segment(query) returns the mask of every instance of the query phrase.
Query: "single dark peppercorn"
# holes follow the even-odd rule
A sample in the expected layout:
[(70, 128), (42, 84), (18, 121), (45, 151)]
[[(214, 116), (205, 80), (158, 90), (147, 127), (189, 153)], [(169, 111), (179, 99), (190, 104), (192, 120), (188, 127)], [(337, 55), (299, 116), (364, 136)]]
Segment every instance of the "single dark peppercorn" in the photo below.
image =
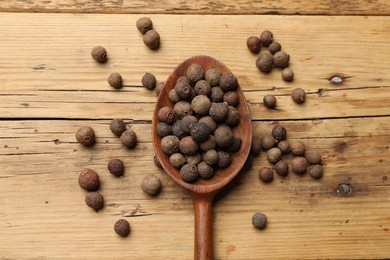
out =
[(121, 119), (113, 119), (110, 123), (110, 128), (111, 132), (117, 136), (121, 136), (122, 133), (126, 130), (126, 126), (125, 122)]
[(279, 160), (274, 166), (274, 170), (277, 171), (275, 172), (281, 176), (286, 176), (288, 173), (289, 168), (287, 162), (283, 160)]
[(305, 153), (305, 157), (309, 164), (320, 164), (322, 160), (321, 155), (321, 154), (315, 151), (308, 151), (306, 152)]
[(279, 125), (275, 125), (272, 130), (272, 135), (277, 141), (281, 141), (286, 139), (287, 132), (285, 128), (283, 126)]
[(294, 172), (298, 174), (302, 174), (306, 172), (308, 165), (307, 160), (303, 157), (296, 157), (292, 159), (291, 163), (291, 167)]
[(191, 98), (192, 94), (192, 87), (191, 87), (189, 78), (185, 76), (182, 76), (178, 78), (175, 86), (175, 90), (177, 94), (181, 99), (185, 99), (186, 100)]
[(92, 49), (91, 54), (92, 58), (98, 62), (103, 63), (107, 61), (107, 52), (105, 48), (101, 46), (97, 46)]
[(194, 89), (197, 95), (204, 95), (208, 96), (211, 92), (211, 87), (209, 82), (205, 80), (200, 80), (195, 84)]
[(218, 161), (217, 166), (221, 168), (226, 168), (231, 165), (232, 162), (232, 158), (229, 153), (223, 151), (219, 151), (218, 154)]
[(224, 93), (224, 91), (219, 87), (213, 87), (211, 90), (210, 97), (210, 101), (215, 102), (219, 102), (223, 101)]
[(219, 82), (221, 75), (220, 71), (214, 68), (210, 68), (212, 69), (208, 69), (205, 74), (205, 79), (212, 87), (214, 86), (216, 86), (220, 83)]
[(214, 170), (210, 165), (203, 161), (204, 162), (200, 162), (197, 167), (198, 169), (199, 176), (205, 179), (210, 179), (214, 174)]
[(288, 82), (293, 80), (294, 78), (294, 73), (292, 69), (288, 68), (284, 68), (281, 73), (281, 76), (283, 80)]
[(98, 211), (104, 207), (104, 199), (101, 193), (97, 192), (90, 192), (86, 194), (85, 200), (86, 204), (97, 212)]
[(198, 151), (199, 147), (198, 143), (194, 140), (192, 136), (187, 136), (180, 140), (179, 144), (179, 148), (182, 153), (186, 155), (190, 155), (194, 154)]
[(263, 97), (263, 104), (268, 108), (272, 109), (276, 107), (277, 100), (275, 96), (271, 95), (267, 95)]
[(157, 156), (156, 157), (156, 153), (153, 158), (153, 161), (154, 163), (157, 167), (162, 169), (162, 166)]
[(191, 107), (192, 109), (197, 115), (202, 116), (208, 115), (210, 107), (211, 107), (211, 102), (207, 96), (205, 95), (199, 95), (195, 97), (194, 97), (191, 103)]
[(151, 19), (147, 17), (142, 17), (137, 20), (136, 25), (137, 29), (143, 34), (144, 34), (148, 31), (152, 29), (153, 29), (153, 23)]
[(128, 236), (130, 232), (130, 225), (128, 221), (124, 219), (119, 219), (114, 225), (114, 230), (119, 236), (124, 237)]
[(306, 98), (306, 94), (304, 90), (301, 88), (297, 88), (293, 90), (291, 96), (294, 102), (298, 104), (300, 104), (304, 103)]
[(223, 97), (223, 101), (227, 103), (229, 105), (235, 107), (237, 106), (239, 102), (239, 98), (237, 92), (233, 91), (229, 91), (225, 93)]
[(119, 89), (120, 88), (123, 86), (122, 79), (122, 78), (121, 74), (117, 73), (111, 73), (108, 78), (107, 80), (109, 84), (111, 87)]
[(273, 181), (273, 178), (274, 174), (272, 169), (268, 167), (261, 167), (258, 173), (259, 175), (259, 179), (264, 182), (267, 183), (269, 183)]
[(196, 64), (192, 64), (188, 67), (187, 72), (187, 76), (191, 82), (195, 83), (199, 81), (200, 80), (204, 79), (205, 75), (205, 73), (203, 69), (200, 65)]
[(158, 32), (152, 29), (146, 32), (143, 37), (143, 41), (146, 46), (153, 50), (157, 50), (160, 46), (160, 36)]
[(274, 60), (272, 54), (266, 52), (264, 53), (260, 53), (260, 54), (256, 60), (256, 67), (261, 71), (265, 73), (267, 73), (271, 72), (272, 69), (274, 64)]
[(280, 52), (276, 52), (273, 57), (274, 62), (273, 62), (275, 67), (284, 68), (288, 67), (290, 58), (289, 54), (283, 51), (278, 51)]
[(218, 162), (219, 156), (217, 151), (215, 150), (210, 150), (205, 153), (204, 154), (202, 158), (204, 162), (205, 162), (210, 165), (216, 165)]
[(201, 143), (200, 144), (200, 148), (204, 151), (212, 150), (216, 148), (216, 144), (215, 137), (213, 135), (209, 135), (208, 139), (205, 141)]
[(124, 173), (124, 164), (122, 160), (118, 159), (111, 159), (108, 164), (108, 169), (111, 174), (117, 177), (122, 176)]
[(254, 136), (252, 136), (252, 141), (251, 145), (250, 154), (254, 156), (258, 156), (260, 154), (262, 146), (262, 139)]
[(214, 119), (213, 119), (209, 116), (204, 116), (199, 119), (199, 122), (203, 122), (207, 124), (209, 127), (211, 132), (213, 133), (217, 127), (217, 124)]
[(94, 171), (92, 169), (86, 168), (82, 170), (79, 175), (78, 181), (81, 188), (88, 191), (95, 191), (99, 189), (100, 185), (99, 175)]
[(192, 115), (193, 113), (193, 111), (190, 103), (186, 101), (182, 100), (178, 102), (174, 105), (174, 110), (176, 114), (179, 119), (183, 119), (184, 117), (188, 115)]
[(231, 73), (229, 74), (225, 74), (221, 76), (219, 83), (220, 88), (225, 92), (234, 90), (236, 89), (238, 85), (238, 81), (236, 77), (232, 74)]
[(177, 169), (181, 169), (181, 168), (186, 162), (186, 160), (184, 156), (180, 153), (175, 153), (171, 155), (169, 159), (172, 166), (176, 168)]
[(240, 148), (242, 143), (242, 139), (239, 137), (233, 137), (233, 141), (231, 145), (227, 150), (229, 152), (233, 152), (231, 153), (237, 152)]
[(93, 129), (91, 127), (87, 126), (82, 126), (84, 127), (79, 128), (76, 133), (76, 140), (81, 144), (85, 146), (90, 146), (94, 144), (95, 142), (95, 133)]
[(274, 41), (269, 45), (268, 49), (269, 47), (269, 51), (272, 55), (280, 51), (281, 49), (281, 44), (278, 42)]
[(351, 184), (345, 183), (341, 183), (341, 185), (340, 183), (336, 189), (336, 191), (339, 196), (346, 197), (351, 195), (353, 191), (353, 186)]
[(159, 111), (158, 113), (158, 117), (159, 121), (164, 122), (168, 124), (171, 124), (175, 122), (176, 120), (176, 114), (174, 110), (172, 108), (168, 107), (162, 107)]
[(191, 132), (192, 127), (198, 122), (198, 120), (195, 116), (189, 115), (188, 115), (184, 117), (183, 118), (181, 121), (181, 127), (184, 132), (188, 134), (192, 133)]
[(277, 146), (282, 153), (285, 154), (289, 153), (290, 151), (290, 145), (288, 141), (284, 140), (277, 143), (279, 144)]
[(129, 148), (134, 148), (137, 144), (137, 137), (135, 132), (129, 129), (125, 131), (124, 131), (121, 136), (120, 139), (121, 143), (125, 146)]
[(217, 122), (223, 122), (226, 118), (228, 115), (228, 105), (225, 103), (212, 103), (209, 112), (210, 116)]
[(270, 31), (268, 30), (266, 30), (262, 32), (260, 36), (260, 40), (262, 45), (266, 47), (268, 47), (273, 41), (273, 33)]
[(171, 135), (172, 133), (171, 126), (166, 123), (162, 122), (159, 122), (156, 129), (157, 133), (160, 137), (164, 137), (168, 135)]
[(275, 146), (276, 142), (276, 141), (273, 136), (269, 135), (262, 137), (262, 148), (267, 151)]
[(198, 170), (196, 165), (189, 163), (187, 163), (182, 167), (180, 171), (180, 175), (183, 180), (187, 182), (193, 182), (198, 179), (199, 175)]
[(157, 84), (155, 90), (156, 95), (159, 96), (159, 95), (164, 87), (165, 86), (165, 82), (161, 82)]
[(180, 139), (181, 139), (188, 135), (190, 133), (187, 133), (183, 130), (182, 125), (182, 120), (179, 120), (177, 121), (171, 126), (172, 134), (173, 135), (179, 138)]
[(318, 164), (314, 164), (316, 165), (312, 165), (308, 167), (308, 171), (311, 177), (315, 179), (320, 179), (322, 177), (323, 173), (323, 169), (322, 165)]
[(181, 99), (176, 92), (176, 90), (175, 89), (171, 89), (168, 94), (169, 101), (170, 100), (172, 103), (176, 103), (180, 101)]
[(142, 85), (146, 88), (150, 90), (155, 89), (156, 85), (156, 79), (154, 75), (150, 73), (145, 73), (143, 77), (142, 78)]
[(256, 54), (260, 52), (261, 48), (261, 43), (259, 37), (253, 36), (252, 36), (248, 38), (246, 42), (248, 48), (252, 53)]
[(298, 140), (290, 140), (290, 148), (293, 155), (298, 156), (303, 156), (305, 153), (305, 145), (302, 141)]
[(282, 153), (281, 152), (278, 148), (271, 148), (271, 149), (267, 151), (267, 158), (269, 161), (270, 162), (274, 164), (280, 160), (281, 158)]
[(228, 106), (228, 115), (226, 119), (225, 118), (225, 123), (230, 126), (233, 127), (239, 124), (240, 119), (240, 115), (236, 108), (232, 106)]
[(187, 163), (191, 163), (192, 164), (197, 165), (201, 162), (202, 158), (201, 154), (199, 153), (197, 153), (193, 155), (186, 155), (184, 156), (186, 160)]
[(230, 127), (226, 125), (219, 125), (215, 131), (214, 134), (215, 139), (216, 143), (219, 147), (227, 148), (232, 145), (233, 141), (233, 133)]
[(252, 222), (253, 226), (260, 230), (264, 229), (267, 225), (267, 217), (263, 213), (257, 212), (252, 217)]
[(194, 140), (199, 143), (206, 141), (209, 137), (211, 133), (210, 129), (206, 123), (200, 122), (196, 122), (191, 129), (191, 135)]
[(155, 196), (160, 192), (161, 188), (161, 182), (159, 177), (153, 174), (147, 174), (142, 180), (140, 186), (143, 191), (149, 195), (154, 196)]
[(173, 135), (169, 135), (161, 139), (161, 148), (163, 151), (165, 153), (169, 155), (170, 155), (179, 151), (179, 142), (180, 142), (179, 138)]

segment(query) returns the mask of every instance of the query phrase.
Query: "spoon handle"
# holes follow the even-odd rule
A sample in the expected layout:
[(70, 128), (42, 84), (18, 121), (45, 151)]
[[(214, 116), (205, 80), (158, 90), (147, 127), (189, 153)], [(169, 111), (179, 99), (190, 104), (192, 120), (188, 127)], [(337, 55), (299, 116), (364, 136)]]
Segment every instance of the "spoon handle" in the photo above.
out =
[(213, 218), (212, 213), (213, 195), (206, 196), (204, 195), (198, 196), (194, 195), (193, 198), (195, 218), (195, 235), (194, 258), (196, 260), (210, 260), (214, 259), (213, 248)]

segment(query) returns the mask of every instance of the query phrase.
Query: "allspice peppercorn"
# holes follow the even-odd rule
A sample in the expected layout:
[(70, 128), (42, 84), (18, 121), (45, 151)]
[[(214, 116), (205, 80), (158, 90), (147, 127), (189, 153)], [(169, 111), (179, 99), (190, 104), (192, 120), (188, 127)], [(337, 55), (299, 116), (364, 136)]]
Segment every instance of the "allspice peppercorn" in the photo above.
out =
[(283, 51), (278, 51), (280, 52), (276, 52), (273, 57), (273, 61), (274, 66), (280, 68), (284, 68), (288, 67), (290, 58), (289, 54)]
[(111, 159), (108, 164), (108, 169), (111, 174), (117, 177), (119, 177), (123, 175), (124, 173), (124, 164), (122, 160), (118, 159)]
[(163, 168), (157, 156), (156, 157), (156, 153), (153, 158), (153, 161), (154, 163), (157, 167), (162, 169)]
[(217, 145), (220, 147), (226, 148), (232, 145), (233, 139), (233, 133), (230, 127), (226, 125), (219, 125), (215, 131), (214, 134), (215, 140)]
[(260, 36), (260, 41), (263, 46), (268, 47), (273, 41), (273, 33), (271, 32), (272, 31), (266, 30), (262, 32)]
[(195, 97), (194, 97), (192, 101), (191, 102), (191, 107), (192, 109), (197, 115), (202, 116), (208, 115), (210, 107), (211, 107), (211, 102), (207, 96), (205, 95), (199, 95)]
[(276, 107), (277, 100), (275, 96), (271, 95), (267, 95), (263, 97), (263, 102), (264, 106), (266, 106), (268, 108), (272, 109)]
[(95, 133), (93, 129), (91, 127), (87, 126), (83, 126), (78, 129), (75, 135), (77, 141), (81, 144), (85, 146), (92, 146), (95, 142)]
[(153, 30), (149, 30), (144, 34), (143, 39), (144, 44), (149, 48), (153, 50), (157, 50), (160, 46), (160, 36), (158, 32), (152, 29)]
[(221, 88), (216, 86), (216, 87), (211, 88), (210, 99), (210, 101), (215, 102), (219, 102), (223, 101), (224, 93), (224, 92)]
[(246, 42), (248, 48), (252, 53), (256, 54), (260, 52), (261, 48), (261, 43), (260, 38), (259, 38), (255, 36), (252, 36), (248, 38)]
[(159, 121), (164, 122), (168, 124), (171, 124), (175, 122), (176, 120), (176, 114), (174, 110), (172, 108), (168, 107), (162, 107), (159, 111), (158, 113), (158, 117)]
[(210, 83), (205, 80), (200, 80), (195, 84), (194, 89), (197, 95), (204, 95), (208, 96), (211, 92), (211, 88)]
[(281, 76), (283, 80), (288, 82), (293, 80), (294, 78), (294, 73), (292, 69), (288, 68), (284, 68), (281, 73)]
[(210, 68), (212, 69), (208, 69), (205, 74), (205, 80), (213, 87), (218, 85), (220, 80), (221, 75), (220, 71), (214, 68)]
[(218, 159), (217, 166), (221, 168), (226, 168), (231, 165), (232, 161), (232, 158), (229, 153), (223, 151), (219, 151), (218, 154)]
[(126, 130), (126, 126), (125, 122), (121, 119), (113, 119), (110, 123), (110, 128), (111, 132), (117, 136), (121, 136), (122, 133)]
[(129, 148), (134, 148), (137, 144), (137, 137), (134, 131), (133, 131), (129, 129), (125, 131), (124, 131), (121, 136), (120, 139), (121, 143), (125, 146)]
[(314, 164), (316, 165), (312, 165), (308, 167), (308, 171), (311, 177), (315, 179), (320, 179), (322, 177), (323, 173), (323, 169), (322, 165), (318, 164)]
[(197, 167), (198, 169), (199, 176), (205, 179), (210, 179), (214, 174), (214, 169), (210, 165), (203, 161), (204, 162), (200, 162)]
[(193, 113), (192, 106), (191, 108), (191, 103), (190, 103), (186, 101), (182, 100), (178, 102), (174, 105), (174, 110), (176, 114), (179, 119), (183, 119), (185, 116), (192, 115)]
[(181, 139), (188, 135), (189, 133), (190, 132), (186, 133), (183, 129), (182, 127), (183, 125), (182, 120), (178, 120), (171, 126), (172, 134), (180, 139)]
[(305, 145), (302, 141), (298, 140), (290, 140), (290, 148), (293, 155), (298, 156), (303, 156), (305, 153)]
[(212, 103), (210, 108), (209, 111), (209, 115), (217, 122), (223, 122), (226, 118), (228, 115), (228, 105), (225, 103)]
[(176, 90), (175, 89), (171, 89), (168, 94), (168, 97), (171, 102), (176, 103), (180, 101), (181, 99), (176, 92)]
[(227, 103), (230, 106), (236, 107), (237, 106), (239, 102), (239, 98), (237, 92), (235, 91), (229, 91), (225, 93), (223, 97), (223, 101)]
[(262, 145), (262, 139), (260, 138), (258, 138), (254, 136), (252, 136), (252, 141), (251, 145), (250, 154), (254, 156), (258, 156), (260, 154)]
[(203, 161), (210, 165), (216, 165), (218, 163), (219, 155), (218, 157), (218, 152), (215, 150), (210, 150), (208, 151), (204, 154), (202, 160), (203, 158)]
[(104, 207), (104, 199), (102, 194), (98, 192), (90, 192), (86, 194), (85, 200), (86, 204), (97, 212), (98, 211)]
[(276, 141), (273, 136), (269, 135), (267, 135), (263, 137), (262, 140), (261, 145), (262, 143), (262, 148), (267, 151), (275, 146), (276, 142)]
[(279, 125), (275, 125), (272, 130), (272, 135), (277, 141), (281, 141), (286, 139), (287, 132), (285, 128), (283, 126)]
[(232, 152), (233, 153), (238, 151), (241, 147), (242, 143), (242, 139), (239, 137), (237, 137), (233, 136), (233, 141), (231, 145), (227, 150), (228, 152)]
[(191, 135), (194, 140), (199, 143), (206, 141), (209, 137), (211, 133), (211, 132), (207, 124), (202, 122), (196, 122), (191, 129)]
[(274, 164), (280, 160), (281, 158), (282, 153), (281, 152), (278, 148), (271, 148), (271, 149), (267, 151), (267, 158), (269, 161), (270, 162)]
[(185, 99), (185, 100), (189, 99), (192, 95), (192, 88), (190, 85), (190, 81), (188, 77), (184, 76), (180, 76), (176, 81), (175, 90), (177, 94), (181, 99)]
[(268, 49), (269, 47), (269, 52), (273, 55), (281, 50), (281, 44), (278, 42), (274, 41), (269, 45)]
[(78, 181), (81, 188), (87, 191), (95, 191), (99, 189), (100, 185), (99, 175), (96, 172), (89, 168), (86, 168), (82, 170), (79, 175)]
[(146, 88), (150, 90), (155, 89), (156, 85), (156, 81), (157, 83), (155, 76), (151, 73), (145, 73), (143, 77), (142, 78), (142, 85)]
[(271, 72), (272, 69), (274, 64), (274, 59), (271, 53), (266, 52), (264, 53), (260, 53), (260, 54), (256, 60), (256, 67), (261, 71), (265, 73), (267, 73)]
[(254, 227), (261, 230), (265, 228), (267, 225), (267, 217), (263, 213), (257, 212), (252, 216), (252, 223)]
[(184, 156), (180, 153), (175, 153), (171, 155), (169, 159), (170, 161), (170, 162), (174, 168), (179, 169), (186, 163), (186, 160)]
[(205, 73), (202, 67), (198, 64), (196, 64), (194, 63), (189, 66), (187, 70), (187, 77), (188, 77), (190, 81), (194, 83), (200, 81), (198, 80), (202, 80), (205, 76)]
[(111, 87), (119, 89), (120, 88), (123, 86), (122, 80), (122, 76), (118, 73), (111, 73), (108, 78), (107, 80), (109, 84)]
[(159, 122), (156, 129), (157, 133), (160, 137), (164, 137), (172, 134), (171, 126), (166, 123), (162, 122)]
[(309, 164), (320, 164), (322, 160), (321, 155), (321, 154), (315, 151), (308, 151), (306, 152), (305, 153), (305, 157)]
[(105, 48), (101, 46), (97, 46), (92, 49), (91, 54), (92, 58), (98, 62), (103, 63), (107, 61), (107, 52)]
[(180, 142), (179, 138), (173, 135), (169, 135), (167, 136), (162, 138), (161, 141), (161, 148), (163, 151), (165, 153), (169, 155), (170, 155), (179, 151), (179, 142)]
[(269, 183), (273, 181), (273, 170), (271, 168), (267, 167), (261, 167), (258, 173), (259, 175), (259, 179), (265, 183)]
[(287, 162), (283, 160), (279, 160), (274, 166), (274, 171), (275, 169), (276, 173), (283, 177), (287, 175), (288, 173), (289, 168)]
[(188, 136), (183, 138), (182, 138), (179, 143), (179, 148), (181, 152), (185, 155), (190, 155), (194, 154), (198, 151), (199, 147), (198, 143), (194, 140), (192, 136)]
[(119, 236), (124, 237), (128, 236), (130, 232), (130, 225), (128, 221), (124, 219), (119, 219), (114, 225), (114, 230)]
[(293, 90), (291, 96), (294, 102), (298, 104), (300, 104), (304, 103), (306, 98), (306, 94), (304, 90), (301, 88), (297, 88)]
[(193, 182), (198, 179), (199, 173), (196, 165), (189, 163), (187, 163), (182, 167), (180, 171), (180, 175), (183, 180), (187, 182)]
[(137, 20), (136, 25), (137, 29), (143, 34), (144, 34), (148, 31), (152, 29), (153, 29), (153, 23), (151, 19), (147, 17), (142, 17)]
[(240, 115), (236, 108), (232, 106), (228, 106), (228, 115), (226, 119), (225, 118), (225, 123), (230, 126), (233, 127), (239, 124), (240, 119)]
[(182, 129), (185, 133), (190, 134), (191, 132), (191, 130), (194, 125), (194, 124), (198, 122), (198, 120), (195, 116), (189, 115), (188, 115), (184, 117), (183, 118), (181, 121), (181, 127)]
[(202, 157), (200, 153), (197, 153), (193, 155), (186, 155), (184, 156), (187, 163), (191, 163), (192, 164), (197, 165), (202, 161)]
[(209, 127), (212, 134), (216, 129), (217, 127), (217, 124), (214, 119), (213, 119), (209, 116), (204, 116), (199, 119), (199, 122), (203, 122), (207, 124)]
[(159, 95), (164, 87), (165, 86), (165, 82), (161, 82), (157, 84), (155, 90), (156, 95), (159, 96)]
[(288, 141), (284, 140), (277, 143), (279, 144), (277, 146), (282, 153), (285, 154), (289, 153), (290, 151), (290, 146)]
[(291, 164), (292, 169), (295, 173), (299, 174), (303, 174), (306, 170), (308, 166), (308, 164), (305, 158), (303, 157), (296, 157), (292, 159)]
[(221, 76), (219, 83), (220, 88), (225, 92), (234, 90), (236, 89), (238, 85), (238, 81), (236, 77), (233, 74), (229, 73)]
[(159, 177), (153, 174), (147, 174), (142, 180), (140, 186), (143, 191), (149, 195), (154, 196), (155, 196), (160, 192), (161, 188), (161, 182)]

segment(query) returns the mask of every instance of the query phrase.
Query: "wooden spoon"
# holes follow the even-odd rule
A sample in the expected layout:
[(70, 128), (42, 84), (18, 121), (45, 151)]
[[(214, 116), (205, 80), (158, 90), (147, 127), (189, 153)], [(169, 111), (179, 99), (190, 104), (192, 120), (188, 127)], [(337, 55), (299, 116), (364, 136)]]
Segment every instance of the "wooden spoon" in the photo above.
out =
[(194, 258), (204, 260), (214, 258), (213, 253), (212, 222), (212, 202), (216, 193), (226, 185), (239, 173), (247, 159), (250, 150), (252, 138), (252, 126), (250, 112), (244, 95), (239, 85), (237, 91), (239, 98), (239, 102), (237, 109), (240, 115), (240, 124), (233, 129), (234, 136), (242, 138), (242, 144), (240, 150), (232, 155), (233, 160), (231, 165), (224, 169), (218, 169), (213, 177), (207, 180), (203, 179), (199, 179), (193, 183), (187, 183), (181, 179), (179, 171), (170, 164), (169, 156), (162, 151), (161, 146), (161, 137), (159, 137), (156, 130), (158, 122), (157, 112), (164, 106), (173, 107), (174, 104), (168, 98), (169, 91), (174, 88), (178, 77), (185, 75), (189, 66), (194, 63), (201, 65), (205, 71), (211, 68), (219, 69), (222, 75), (232, 72), (223, 64), (214, 58), (207, 56), (194, 56), (184, 61), (172, 72), (158, 98), (154, 112), (152, 127), (152, 139), (155, 152), (163, 168), (166, 172), (174, 181), (187, 190), (191, 191), (194, 205), (195, 221), (195, 235)]

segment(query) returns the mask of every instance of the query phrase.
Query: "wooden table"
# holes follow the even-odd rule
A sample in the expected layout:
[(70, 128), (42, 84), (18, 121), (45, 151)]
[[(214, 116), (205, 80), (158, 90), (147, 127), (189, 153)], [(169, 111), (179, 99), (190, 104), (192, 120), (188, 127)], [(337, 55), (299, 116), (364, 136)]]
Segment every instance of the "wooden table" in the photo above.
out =
[[(304, 140), (309, 150), (320, 151), (324, 160), (324, 177), (320, 180), (290, 174), (285, 178), (275, 177), (273, 183), (265, 185), (259, 181), (257, 174), (260, 167), (269, 165), (264, 152), (253, 160), (253, 168), (240, 174), (231, 186), (217, 197), (214, 209), (214, 246), (216, 259), (390, 259), (390, 6), (388, 0), (360, 1), (254, 1), (240, 0), (227, 4), (222, 0), (190, 2), (173, 0), (157, 1), (59, 1), (23, 1), (3, 0), (0, 4), (0, 109), (1, 115), (0, 136), (0, 259), (191, 259), (193, 255), (193, 207), (189, 193), (178, 186), (161, 170), (154, 166), (151, 139), (151, 119), (157, 95), (141, 86), (141, 78), (145, 72), (154, 73), (159, 81), (164, 81), (177, 64), (190, 56), (202, 54), (211, 55), (225, 63), (239, 79), (252, 113), (255, 139), (268, 134), (273, 125), (279, 123), (287, 128), (289, 138)], [(255, 66), (256, 57), (247, 50), (245, 42), (250, 35), (257, 35), (265, 29), (273, 30), (276, 39), (291, 56), (291, 67), (297, 75), (293, 83), (282, 82), (278, 69), (267, 75), (260, 73)], [(78, 173), (86, 166), (100, 173), (106, 205), (98, 214), (86, 206), (84, 200), (85, 193), (77, 184)], [(123, 118), (138, 135), (139, 143), (134, 151), (125, 149), (109, 130), (109, 121), (114, 118)], [(135, 26), (136, 20), (143, 16), (151, 17), (161, 37), (162, 47), (156, 52), (146, 48)], [(163, 189), (157, 198), (148, 197), (139, 187), (140, 180), (148, 173), (155, 173), (162, 179)], [(91, 148), (82, 147), (75, 140), (75, 132), (82, 125), (91, 125), (97, 133), (97, 144)], [(107, 163), (111, 158), (122, 158), (126, 166), (125, 177), (118, 179), (108, 174)], [(131, 235), (123, 239), (114, 234), (113, 225), (118, 218), (126, 218), (131, 224)], [(263, 231), (254, 230), (250, 216), (260, 210), (268, 216), (269, 226)], [(110, 60), (105, 64), (98, 64), (91, 59), (90, 52), (95, 45), (105, 46)], [(108, 86), (106, 79), (114, 71), (123, 75), (125, 87), (117, 91)], [(289, 95), (296, 86), (307, 90), (307, 102), (300, 106), (293, 103)], [(278, 109), (268, 111), (261, 102), (265, 94), (274, 94), (278, 100)], [(340, 183), (352, 184), (352, 193), (342, 198), (336, 191)], [(336, 74), (343, 79), (342, 84), (332, 84), (331, 79)]]

